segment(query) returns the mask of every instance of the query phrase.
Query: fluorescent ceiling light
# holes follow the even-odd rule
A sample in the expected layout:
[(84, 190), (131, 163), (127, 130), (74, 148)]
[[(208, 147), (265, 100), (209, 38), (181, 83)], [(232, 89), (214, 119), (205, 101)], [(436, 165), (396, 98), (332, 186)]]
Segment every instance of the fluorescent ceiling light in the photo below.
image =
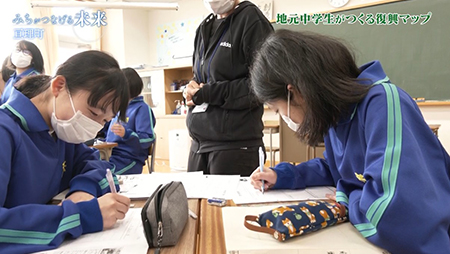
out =
[(151, 9), (174, 10), (178, 10), (178, 3), (168, 3), (146, 2), (91, 2), (69, 1), (31, 1), (31, 7), (72, 7), (89, 8), (112, 9)]

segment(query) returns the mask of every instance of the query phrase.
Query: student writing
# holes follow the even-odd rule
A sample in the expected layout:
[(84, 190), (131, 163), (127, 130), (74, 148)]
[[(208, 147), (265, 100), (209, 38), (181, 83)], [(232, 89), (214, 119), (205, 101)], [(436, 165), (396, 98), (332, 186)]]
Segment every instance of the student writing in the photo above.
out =
[(406, 92), (392, 84), (378, 61), (372, 61), (358, 68), (350, 51), (337, 39), (311, 33), (278, 30), (265, 41), (255, 58), (254, 65), (251, 70), (252, 88), (258, 98), (280, 114), (299, 139), (311, 145), (325, 141), (325, 159), (317, 158), (295, 165), (283, 162), (270, 169), (266, 167), (262, 173), (257, 168), (251, 176), (251, 183), (259, 190), (264, 179), (266, 188), (279, 189), (300, 189), (310, 186), (335, 185), (337, 190), (335, 199), (346, 208), (350, 221), (363, 236), (373, 243), (393, 253), (450, 253), (450, 204), (450, 157), (424, 120), (417, 105)]
[[(107, 54), (97, 51), (87, 51), (73, 56), (59, 67), (54, 77), (39, 75), (25, 78), (18, 83), (7, 102), (0, 107), (0, 138), (2, 142), (2, 151), (0, 155), (0, 249), (2, 253), (27, 253), (55, 248), (60, 245), (65, 238), (76, 238), (83, 234), (99, 231), (110, 228), (120, 219), (124, 218), (130, 203), (129, 198), (116, 194), (111, 194), (105, 177), (107, 168), (114, 170), (114, 166), (108, 162), (99, 160), (99, 154), (81, 143), (94, 137), (104, 122), (108, 121), (119, 112), (125, 112), (128, 101), (128, 91), (125, 78), (116, 60)], [(59, 205), (46, 205), (56, 194), (69, 188), (66, 199)]]

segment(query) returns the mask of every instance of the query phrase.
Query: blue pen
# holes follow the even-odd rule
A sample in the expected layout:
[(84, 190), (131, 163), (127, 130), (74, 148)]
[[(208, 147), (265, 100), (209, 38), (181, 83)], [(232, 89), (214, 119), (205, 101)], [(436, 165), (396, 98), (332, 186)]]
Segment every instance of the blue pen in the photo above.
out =
[[(260, 168), (260, 172), (263, 172), (264, 162), (264, 153), (262, 147), (259, 147), (259, 158)], [(264, 180), (262, 180), (262, 184), (261, 189), (263, 195), (264, 193)]]

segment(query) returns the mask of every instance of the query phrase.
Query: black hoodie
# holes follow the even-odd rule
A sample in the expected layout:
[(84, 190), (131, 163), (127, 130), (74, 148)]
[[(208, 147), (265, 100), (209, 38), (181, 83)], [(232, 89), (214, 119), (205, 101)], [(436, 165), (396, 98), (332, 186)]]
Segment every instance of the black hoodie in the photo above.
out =
[(187, 125), (190, 135), (194, 141), (190, 151), (202, 153), (218, 150), (237, 149), (244, 147), (263, 146), (263, 125), (262, 121), (263, 107), (250, 92), (249, 72), (254, 52), (269, 34), (273, 31), (273, 27), (257, 7), (246, 0), (238, 4), (232, 14), (227, 17), (220, 24), (215, 32), (210, 31), (217, 16), (211, 14), (201, 23), (196, 32), (193, 60), (194, 80), (198, 83), (204, 83), (203, 87), (193, 96), (193, 101), (197, 106), (205, 102), (209, 104), (205, 113), (191, 113), (194, 107), (190, 107), (187, 119)]

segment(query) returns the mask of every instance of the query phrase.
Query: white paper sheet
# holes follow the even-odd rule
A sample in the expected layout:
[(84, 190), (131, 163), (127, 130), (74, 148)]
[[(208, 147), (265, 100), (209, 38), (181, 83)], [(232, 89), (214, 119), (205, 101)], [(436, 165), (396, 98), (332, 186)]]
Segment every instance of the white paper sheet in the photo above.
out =
[(148, 198), (156, 189), (161, 184), (165, 184), (171, 181), (179, 181), (183, 183), (188, 198), (208, 198), (215, 197), (219, 198), (232, 199), (235, 195), (239, 180), (239, 176), (235, 175), (230, 176), (218, 175), (205, 175), (201, 172), (192, 172), (188, 173), (184, 172), (182, 173), (158, 173), (135, 175), (126, 175), (120, 176), (120, 181), (123, 182), (120, 187), (120, 193), (132, 199), (139, 199)]
[(265, 233), (261, 233), (249, 230), (244, 225), (244, 217), (247, 215), (258, 215), (278, 206), (278, 205), (271, 206), (245, 207), (226, 207), (222, 208), (223, 221), (227, 254), (271, 254), (275, 253), (292, 254), (388, 254), (388, 252), (377, 247), (368, 241), (355, 229), (353, 225), (347, 222), (304, 235), (291, 238), (285, 242), (280, 242), (274, 239), (272, 235)]
[(238, 185), (236, 194), (233, 198), (234, 204), (241, 204), (264, 203), (275, 202), (308, 200), (327, 199), (326, 194), (335, 195), (335, 188), (330, 186), (312, 187), (307, 188), (303, 190), (267, 190), (264, 194), (259, 190), (256, 189), (251, 185), (249, 180), (245, 181), (240, 181)]
[(126, 254), (147, 253), (148, 245), (146, 241), (140, 216), (141, 208), (131, 208), (127, 213), (125, 218), (117, 222), (113, 228), (99, 232), (83, 235), (76, 239), (64, 241), (60, 247), (54, 250), (49, 251), (39, 252), (41, 254), (120, 254)]

